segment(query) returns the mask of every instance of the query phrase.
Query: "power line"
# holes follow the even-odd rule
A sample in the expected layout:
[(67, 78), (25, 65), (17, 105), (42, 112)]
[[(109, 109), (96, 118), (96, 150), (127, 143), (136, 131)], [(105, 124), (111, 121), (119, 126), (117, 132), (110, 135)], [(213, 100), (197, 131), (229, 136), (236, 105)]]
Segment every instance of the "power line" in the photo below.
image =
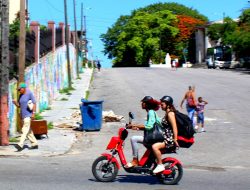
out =
[(65, 13), (61, 10), (60, 10), (57, 8), (47, 0), (46, 1), (52, 8), (58, 12), (59, 12), (63, 14)]

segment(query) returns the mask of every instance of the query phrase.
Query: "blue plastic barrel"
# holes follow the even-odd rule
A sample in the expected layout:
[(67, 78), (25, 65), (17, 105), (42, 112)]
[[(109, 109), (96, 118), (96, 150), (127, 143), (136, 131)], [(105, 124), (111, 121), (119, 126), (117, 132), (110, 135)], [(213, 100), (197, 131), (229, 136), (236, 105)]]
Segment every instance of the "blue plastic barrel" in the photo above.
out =
[(90, 101), (83, 99), (82, 98), (82, 103), (80, 106), (81, 113), (82, 117), (82, 129), (86, 131), (98, 131), (101, 129), (102, 123), (102, 105), (103, 101)]

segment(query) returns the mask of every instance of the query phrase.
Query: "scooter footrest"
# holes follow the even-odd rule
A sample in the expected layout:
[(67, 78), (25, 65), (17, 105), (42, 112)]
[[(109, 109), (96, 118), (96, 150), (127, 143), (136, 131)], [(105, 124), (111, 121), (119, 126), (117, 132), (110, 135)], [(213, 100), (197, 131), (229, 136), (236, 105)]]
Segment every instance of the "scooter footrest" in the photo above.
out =
[(136, 166), (130, 169), (134, 171), (131, 172), (136, 173), (149, 173), (150, 171), (150, 169), (148, 168), (144, 168), (141, 166)]

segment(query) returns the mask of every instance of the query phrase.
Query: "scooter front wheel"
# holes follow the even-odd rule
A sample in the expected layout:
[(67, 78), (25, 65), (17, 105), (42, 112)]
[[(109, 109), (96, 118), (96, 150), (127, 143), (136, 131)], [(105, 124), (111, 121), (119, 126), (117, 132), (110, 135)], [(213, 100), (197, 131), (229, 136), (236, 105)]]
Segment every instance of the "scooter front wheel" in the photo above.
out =
[(118, 173), (118, 168), (116, 164), (117, 163), (112, 162), (105, 156), (100, 156), (93, 162), (92, 167), (92, 172), (94, 176), (98, 181), (103, 182), (109, 182), (113, 181), (116, 177)]
[(166, 170), (171, 170), (171, 173), (167, 175), (165, 174), (160, 174), (159, 177), (162, 182), (163, 183), (167, 185), (174, 185), (178, 183), (181, 179), (183, 175), (183, 170), (182, 165), (178, 163), (173, 166), (171, 166), (173, 162), (174, 161), (165, 161), (167, 162), (163, 163), (165, 167)]

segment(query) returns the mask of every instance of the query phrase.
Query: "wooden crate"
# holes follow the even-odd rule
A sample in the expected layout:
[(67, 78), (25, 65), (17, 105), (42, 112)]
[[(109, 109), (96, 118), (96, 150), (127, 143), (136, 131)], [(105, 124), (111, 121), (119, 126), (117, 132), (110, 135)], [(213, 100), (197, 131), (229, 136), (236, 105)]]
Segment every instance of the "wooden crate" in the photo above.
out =
[(48, 132), (47, 121), (45, 120), (31, 120), (31, 128), (35, 136), (36, 135), (46, 135), (48, 138)]

